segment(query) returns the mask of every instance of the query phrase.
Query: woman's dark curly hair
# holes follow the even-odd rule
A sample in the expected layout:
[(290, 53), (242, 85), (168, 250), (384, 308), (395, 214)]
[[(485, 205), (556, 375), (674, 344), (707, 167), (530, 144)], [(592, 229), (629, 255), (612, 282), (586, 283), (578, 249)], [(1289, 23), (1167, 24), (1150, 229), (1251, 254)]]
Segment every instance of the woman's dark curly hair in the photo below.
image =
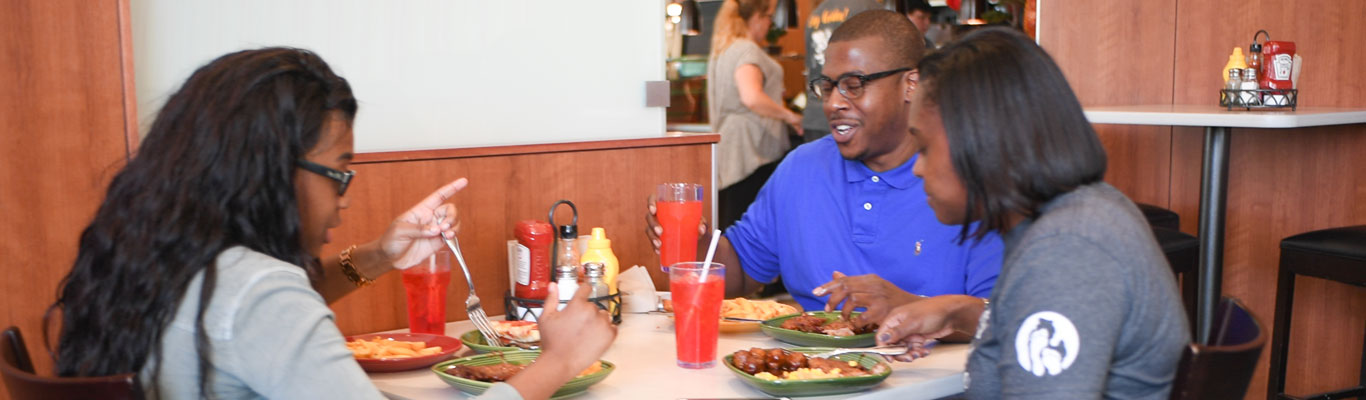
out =
[[(242, 246), (304, 268), (315, 282), (321, 277), (318, 260), (302, 248), (294, 182), (295, 164), (318, 142), (324, 122), (338, 114), (350, 125), (358, 109), (347, 80), (336, 75), (320, 57), (308, 51), (290, 48), (267, 48), (229, 53), (198, 69), (165, 104), (141, 144), (137, 155), (115, 176), (91, 224), (81, 233), (78, 258), (63, 282), (51, 310), (60, 309), (63, 321), (55, 354), (58, 376), (98, 376), (140, 372), (151, 358), (160, 366), (162, 333), (173, 318), (193, 278), (202, 273), (203, 284), (198, 301), (196, 348), (199, 358), (199, 383), (204, 397), (212, 362), (203, 319), (216, 285), (216, 256), (233, 246)], [(151, 378), (154, 385), (159, 376), (159, 366)]]

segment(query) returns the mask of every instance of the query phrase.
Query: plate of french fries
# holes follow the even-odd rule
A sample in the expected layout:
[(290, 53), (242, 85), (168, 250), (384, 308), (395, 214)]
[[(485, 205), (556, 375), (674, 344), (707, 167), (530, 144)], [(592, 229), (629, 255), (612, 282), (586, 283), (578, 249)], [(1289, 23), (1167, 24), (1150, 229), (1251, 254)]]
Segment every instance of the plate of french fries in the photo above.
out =
[(444, 335), (405, 333), (383, 333), (347, 337), (346, 345), (362, 368), (368, 372), (392, 372), (423, 368), (451, 358), (462, 346), (459, 340)]
[[(733, 333), (756, 332), (760, 330), (761, 321), (785, 315), (796, 314), (800, 312), (796, 307), (768, 300), (751, 300), (741, 297), (723, 300), (720, 314), (723, 318), (718, 327), (721, 333)], [(754, 320), (756, 321), (745, 321), (727, 320), (726, 317)], [(668, 311), (672, 312), (671, 304), (666, 301), (663, 307)]]

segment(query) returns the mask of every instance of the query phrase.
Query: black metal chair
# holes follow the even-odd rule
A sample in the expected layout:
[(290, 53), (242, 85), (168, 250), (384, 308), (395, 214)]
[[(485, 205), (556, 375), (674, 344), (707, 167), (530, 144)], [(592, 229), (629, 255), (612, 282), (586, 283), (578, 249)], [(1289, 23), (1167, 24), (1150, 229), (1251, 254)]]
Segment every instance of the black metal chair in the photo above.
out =
[(3, 332), (3, 342), (0, 347), (0, 372), (11, 399), (16, 400), (42, 399), (46, 400), (109, 399), (107, 400), (143, 399), (143, 392), (135, 374), (126, 374), (103, 377), (90, 377), (70, 378), (48, 377), (36, 375), (22, 337), (17, 327), (10, 327)]
[(1225, 297), (1216, 311), (1209, 345), (1193, 343), (1188, 346), (1182, 356), (1169, 398), (1173, 400), (1217, 399), (1241, 399), (1245, 395), (1262, 350), (1266, 337), (1257, 319), (1236, 299)]
[(1268, 386), (1268, 399), (1321, 399), (1366, 398), (1366, 337), (1363, 337), (1363, 353), (1361, 359), (1361, 373), (1358, 386), (1305, 396), (1293, 396), (1285, 393), (1285, 381), (1295, 282), (1297, 275), (1314, 277), (1359, 286), (1366, 287), (1366, 226), (1354, 226), (1307, 232), (1281, 240), (1281, 256), (1279, 268)]

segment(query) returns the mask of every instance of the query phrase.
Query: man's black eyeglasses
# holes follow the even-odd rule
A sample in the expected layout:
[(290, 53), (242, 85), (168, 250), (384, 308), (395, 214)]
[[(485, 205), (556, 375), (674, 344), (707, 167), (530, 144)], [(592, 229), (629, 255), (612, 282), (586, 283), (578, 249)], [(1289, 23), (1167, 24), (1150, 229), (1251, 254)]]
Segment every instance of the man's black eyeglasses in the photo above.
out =
[(816, 99), (825, 99), (830, 97), (836, 89), (844, 96), (850, 100), (861, 96), (865, 85), (869, 82), (913, 69), (908, 67), (890, 70), (867, 75), (851, 73), (843, 74), (834, 79), (822, 76), (810, 81), (809, 87)]
[(344, 195), (348, 187), (356, 172), (354, 170), (342, 171), (338, 170), (315, 163), (301, 159), (296, 161), (296, 165), (305, 170), (331, 179), (339, 183), (338, 194), (340, 196)]

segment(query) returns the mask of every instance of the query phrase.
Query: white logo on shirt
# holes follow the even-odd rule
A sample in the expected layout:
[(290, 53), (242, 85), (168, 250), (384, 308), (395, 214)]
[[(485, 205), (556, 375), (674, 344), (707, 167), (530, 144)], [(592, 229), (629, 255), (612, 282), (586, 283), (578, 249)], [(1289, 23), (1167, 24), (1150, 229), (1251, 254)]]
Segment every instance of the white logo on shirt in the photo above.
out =
[(1048, 311), (1041, 311), (1031, 315), (1024, 320), (1017, 332), (1015, 343), (1018, 361), (1022, 368), (1037, 376), (1057, 375), (1071, 366), (1077, 357), (1080, 343), (1078, 332), (1071, 321), (1059, 313)]
[(817, 65), (822, 66), (825, 64), (825, 52), (832, 29), (817, 29), (812, 31), (810, 41), (812, 44), (813, 57)]

